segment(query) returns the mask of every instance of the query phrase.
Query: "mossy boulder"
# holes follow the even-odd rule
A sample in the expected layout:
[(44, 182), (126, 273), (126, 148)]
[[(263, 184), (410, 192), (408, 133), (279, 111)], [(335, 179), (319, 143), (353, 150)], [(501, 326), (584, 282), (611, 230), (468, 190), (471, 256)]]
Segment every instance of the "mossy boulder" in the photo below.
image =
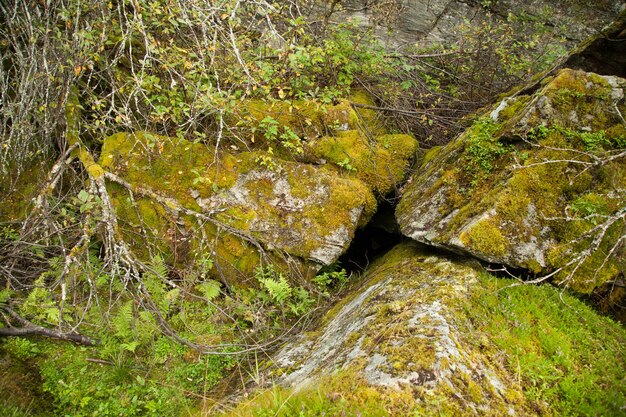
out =
[(375, 103), (367, 92), (360, 90), (354, 90), (348, 97), (339, 99), (333, 102), (299, 99), (249, 99), (239, 102), (228, 116), (230, 123), (244, 129), (247, 128), (253, 131), (256, 139), (261, 140), (266, 132), (259, 126), (264, 119), (269, 117), (277, 121), (280, 126), (287, 126), (295, 133), (306, 140), (328, 135), (338, 131), (352, 130), (362, 128), (375, 135), (385, 134), (386, 130), (381, 116), (375, 109)]
[(327, 165), (341, 174), (360, 179), (380, 197), (392, 191), (397, 184), (404, 180), (408, 169), (418, 149), (418, 141), (410, 135), (389, 132), (375, 108), (375, 104), (365, 92), (355, 91), (348, 98), (339, 100), (334, 104), (325, 104), (304, 100), (249, 100), (241, 102), (233, 113), (231, 123), (235, 123), (252, 138), (249, 146), (253, 149), (264, 150), (271, 146), (274, 155), (280, 158), (318, 165)]
[(523, 269), (542, 276), (553, 274), (555, 280), (580, 292), (589, 292), (624, 272), (624, 253), (618, 241), (623, 240), (626, 212), (626, 132), (624, 91), (626, 79), (565, 69), (548, 80), (533, 94), (508, 98), (482, 117), (451, 143), (432, 152), (412, 179), (396, 210), (396, 216), (403, 234), (417, 241), (469, 254), (486, 261)]
[(126, 239), (140, 256), (146, 258), (161, 254), (172, 263), (184, 264), (210, 256), (215, 262), (214, 272), (225, 279), (249, 276), (262, 259), (285, 267), (291, 266), (304, 275), (322, 265), (333, 263), (347, 248), (357, 227), (367, 222), (376, 209), (376, 200), (370, 189), (357, 179), (342, 176), (331, 169), (279, 159), (262, 152), (225, 153), (200, 143), (138, 132), (134, 134), (120, 133), (105, 139), (100, 161), (102, 168), (117, 175), (133, 187), (132, 195), (124, 185), (114, 181), (109, 182), (109, 190)]
[[(408, 241), (399, 245), (370, 266), (361, 284), (325, 315), (317, 328), (289, 343), (276, 354), (270, 370), (275, 387), (245, 401), (228, 415), (246, 416), (265, 415), (288, 416), (344, 415), (383, 416), (426, 415), (452, 416), (469, 415), (493, 416), (514, 415), (619, 415), (626, 401), (626, 390), (623, 386), (625, 329), (610, 320), (599, 316), (578, 300), (551, 287), (515, 286), (514, 281), (497, 279), (486, 274), (476, 262), (437, 255), (417, 243)], [(563, 313), (561, 297), (572, 308)]]
[(26, 218), (32, 209), (32, 200), (42, 191), (38, 187), (42, 187), (46, 180), (46, 175), (52, 167), (52, 163), (38, 158), (32, 162), (16, 176), (15, 175), (7, 176), (0, 174), (0, 197), (2, 201), (0, 208), (0, 222), (8, 222), (21, 221)]

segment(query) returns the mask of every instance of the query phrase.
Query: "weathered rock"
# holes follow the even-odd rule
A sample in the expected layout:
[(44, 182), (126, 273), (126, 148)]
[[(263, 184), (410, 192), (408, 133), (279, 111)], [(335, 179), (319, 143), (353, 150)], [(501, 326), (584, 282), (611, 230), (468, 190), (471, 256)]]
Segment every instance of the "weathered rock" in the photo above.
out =
[[(626, 366), (620, 355), (625, 334), (620, 326), (595, 314), (586, 306), (566, 295), (572, 313), (562, 314), (558, 289), (546, 287), (508, 287), (511, 283), (487, 276), (477, 262), (435, 255), (419, 244), (408, 241), (399, 245), (372, 264), (363, 278), (363, 283), (323, 317), (318, 327), (288, 343), (274, 356), (267, 375), (273, 382), (272, 390), (245, 401), (229, 415), (257, 415), (263, 413), (281, 415), (341, 415), (345, 411), (364, 416), (439, 415), (449, 416), (561, 415), (571, 407), (586, 407), (588, 415), (617, 412), (626, 399), (626, 392), (616, 382), (622, 378), (622, 371), (604, 373), (595, 363), (614, 363), (617, 370)], [(571, 395), (586, 381), (593, 381), (588, 389), (597, 391)], [(597, 349), (579, 346), (580, 340), (601, 342)], [(596, 402), (595, 394), (605, 399)]]
[(626, 9), (614, 22), (605, 28), (598, 34), (589, 38), (575, 49), (570, 55), (564, 63), (566, 67), (579, 69), (604, 75), (615, 75), (621, 77), (626, 77)]
[[(259, 138), (250, 146), (259, 150), (244, 152), (227, 152), (177, 138), (170, 138), (144, 133), (113, 135), (105, 140), (100, 160), (103, 167), (121, 178), (129, 184), (110, 184), (117, 213), (125, 228), (125, 235), (136, 251), (146, 258), (162, 252), (171, 262), (182, 264), (209, 256), (215, 261), (215, 273), (225, 277), (247, 277), (258, 266), (262, 256), (270, 256), (266, 261), (294, 268), (296, 273), (307, 275), (323, 265), (331, 264), (347, 249), (357, 228), (366, 224), (376, 210), (376, 195), (384, 195), (403, 179), (417, 148), (417, 140), (407, 135), (387, 135), (368, 109), (359, 116), (348, 102), (344, 101), (334, 106), (318, 107), (304, 103), (289, 104), (254, 102), (242, 104), (239, 115), (245, 123), (258, 126), (267, 117), (276, 133), (270, 135), (252, 131)], [(278, 136), (283, 132), (298, 133), (285, 139)], [(134, 189), (134, 202), (126, 188)]]
[(311, 384), (313, 380), (338, 369), (357, 374), (365, 384), (382, 389), (400, 390), (409, 387), (433, 394), (439, 388), (453, 384), (459, 372), (471, 378), (486, 378), (485, 389), (496, 395), (503, 386), (494, 369), (487, 369), (479, 359), (469, 357), (468, 352), (459, 350), (461, 341), (451, 316), (455, 303), (467, 296), (469, 289), (478, 280), (477, 264), (456, 262), (426, 254), (416, 243), (405, 243), (396, 247), (368, 270), (362, 290), (348, 297), (326, 315), (320, 330), (310, 335), (304, 335), (281, 350), (274, 359), (275, 364), (283, 375), (279, 380), (281, 384), (299, 389)]
[(555, 32), (566, 39), (572, 44), (579, 42), (592, 35), (616, 18), (624, 6), (621, 0), (604, 0), (592, 2), (575, 1), (560, 5), (544, 0), (534, 0), (523, 2), (508, 0), (489, 1), (445, 0), (400, 0), (392, 2), (374, 2), (362, 0), (349, 0), (344, 3), (344, 12), (338, 14), (335, 20), (340, 21), (351, 18), (365, 26), (373, 26), (378, 29), (377, 33), (381, 38), (394, 45), (410, 44), (425, 38), (440, 41), (457, 41), (461, 34), (458, 29), (459, 25), (466, 21), (477, 22), (487, 20), (495, 16), (505, 19), (509, 16), (523, 16), (530, 21), (541, 21), (546, 26), (555, 28)]
[[(246, 152), (234, 155), (216, 151), (201, 144), (195, 144), (182, 139), (162, 137), (144, 133), (128, 134), (122, 133), (106, 138), (101, 157), (102, 166), (120, 176), (137, 189), (134, 204), (129, 198), (129, 193), (115, 184), (110, 184), (118, 214), (127, 226), (127, 235), (139, 251), (146, 251), (146, 241), (138, 236), (146, 233), (156, 239), (152, 242), (161, 252), (174, 255), (174, 261), (182, 262), (208, 252), (214, 257), (220, 270), (231, 266), (247, 274), (258, 264), (260, 248), (279, 255), (296, 257), (296, 265), (308, 260), (320, 264), (331, 264), (348, 246), (358, 225), (368, 219), (376, 208), (376, 202), (372, 192), (359, 180), (343, 177), (326, 168), (275, 159), (271, 170), (260, 165), (258, 157), (270, 157), (262, 153)], [(150, 192), (141, 192), (141, 188), (149, 190), (167, 201), (163, 204), (150, 197)], [(176, 209), (177, 204), (197, 214), (201, 217)]]
[[(356, 91), (347, 99), (340, 100), (336, 105), (324, 105), (301, 101), (275, 101), (267, 103), (259, 100), (242, 103), (237, 111), (236, 117), (248, 125), (256, 126), (254, 147), (260, 148), (272, 146), (276, 155), (283, 158), (291, 158), (300, 162), (331, 166), (340, 174), (360, 179), (378, 196), (383, 196), (393, 190), (394, 186), (403, 180), (418, 148), (418, 143), (412, 136), (404, 134), (388, 134), (379, 114), (373, 109), (374, 103), (365, 93)], [(265, 118), (270, 118), (277, 123), (276, 127), (279, 133), (283, 133), (286, 126), (302, 139), (302, 152), (294, 152), (293, 145), (277, 138), (268, 142), (262, 125)], [(355, 109), (353, 105), (360, 106)]]
[(579, 291), (587, 292), (620, 274), (623, 269), (624, 254), (620, 243), (623, 239), (626, 195), (626, 132), (624, 91), (626, 79), (564, 69), (532, 96), (520, 96), (507, 99), (447, 146), (432, 150), (408, 187), (395, 213), (403, 234), (418, 241), (470, 254), (483, 260), (529, 270), (539, 274), (555, 273), (558, 281)]

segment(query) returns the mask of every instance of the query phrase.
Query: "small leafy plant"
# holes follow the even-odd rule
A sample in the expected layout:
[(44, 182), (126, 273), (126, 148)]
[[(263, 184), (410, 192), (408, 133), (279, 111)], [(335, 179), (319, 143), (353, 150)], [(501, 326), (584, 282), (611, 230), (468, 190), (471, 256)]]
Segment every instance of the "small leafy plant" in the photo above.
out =
[(292, 287), (282, 272), (277, 271), (274, 265), (270, 264), (263, 267), (257, 267), (255, 274), (257, 281), (261, 284), (262, 288), (259, 296), (266, 299), (280, 308), (284, 315), (286, 313), (297, 317), (307, 312), (310, 308), (314, 301), (304, 287)]
[(313, 279), (313, 281), (319, 289), (322, 294), (326, 297), (330, 297), (330, 289), (344, 285), (348, 281), (349, 277), (346, 270), (344, 268), (340, 268), (339, 264), (333, 264), (322, 269)]

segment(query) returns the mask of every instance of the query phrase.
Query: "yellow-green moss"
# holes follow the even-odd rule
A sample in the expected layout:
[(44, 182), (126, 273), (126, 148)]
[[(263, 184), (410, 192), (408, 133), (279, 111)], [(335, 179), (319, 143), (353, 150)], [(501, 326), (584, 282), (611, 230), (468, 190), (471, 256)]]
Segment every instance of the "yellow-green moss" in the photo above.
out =
[[(404, 243), (373, 264), (366, 274), (365, 289), (384, 280), (386, 290), (371, 296), (362, 307), (368, 323), (356, 333), (349, 334), (339, 356), (351, 351), (353, 346), (363, 339), (362, 354), (338, 370), (316, 375), (299, 391), (275, 386), (240, 402), (227, 416), (256, 416), (261, 415), (292, 416), (347, 415), (378, 416), (431, 415), (448, 416), (473, 415), (479, 410), (480, 415), (497, 417), (511, 414), (529, 416), (583, 415), (619, 415), (626, 396), (622, 382), (626, 365), (623, 346), (626, 333), (619, 325), (597, 314), (583, 303), (558, 289), (547, 286), (511, 286), (517, 281), (497, 279), (486, 274), (472, 274), (466, 265), (430, 258), (415, 245)], [(437, 359), (436, 378), (450, 370), (448, 379), (432, 385), (413, 380), (394, 388), (373, 384), (365, 377), (369, 360), (376, 352), (386, 357), (386, 365), (378, 369), (392, 375), (410, 369), (427, 378)], [(459, 355), (440, 359), (443, 349), (434, 342), (442, 318), (450, 330), (441, 332)], [(421, 321), (417, 327), (405, 325), (421, 307), (437, 304), (436, 313), (429, 321), (428, 315), (418, 314)], [(340, 309), (334, 307), (321, 323), (322, 331)], [(320, 336), (320, 331), (309, 334), (314, 344)], [(362, 292), (362, 288), (347, 296), (348, 301)]]
[(528, 104), (531, 98), (530, 96), (519, 96), (510, 101), (507, 102), (507, 106), (499, 113), (498, 118), (500, 122), (509, 120), (519, 115), (521, 110)]
[(362, 124), (363, 129), (369, 134), (376, 136), (376, 135), (385, 134), (386, 130), (380, 114), (376, 110), (367, 107), (374, 107), (375, 104), (370, 95), (366, 91), (360, 90), (356, 90), (351, 93), (349, 99), (350, 101), (366, 107), (356, 106), (356, 112)]
[[(137, 189), (134, 207), (127, 190), (114, 184), (109, 185), (117, 211), (124, 227), (124, 235), (144, 258), (159, 251), (170, 261), (182, 265), (207, 252), (215, 257), (215, 274), (222, 274), (221, 278), (239, 280), (252, 275), (260, 260), (259, 248), (248, 241), (260, 242), (278, 252), (268, 255), (278, 268), (288, 269), (281, 252), (300, 257), (301, 274), (307, 275), (311, 272), (302, 260), (327, 243), (325, 239), (345, 226), (348, 240), (357, 224), (363, 225), (376, 210), (376, 201), (371, 191), (359, 179), (343, 178), (329, 169), (276, 159), (274, 171), (268, 171), (256, 162), (263, 151), (228, 154), (200, 144), (191, 143), (185, 140), (138, 132), (134, 134), (116, 134), (105, 141), (101, 158), (103, 166), (121, 176)], [(184, 208), (203, 213), (205, 209), (218, 211), (207, 215), (216, 221), (201, 221), (187, 214), (177, 213), (177, 206), (167, 207), (141, 194), (146, 192), (174, 199)], [(140, 237), (147, 232), (146, 241)]]
[[(27, 168), (22, 170), (18, 178), (4, 179), (0, 183), (0, 196), (2, 203), (0, 206), (0, 222), (6, 222), (19, 221), (25, 218), (29, 213), (32, 208), (31, 204), (33, 198), (37, 197), (38, 193), (44, 191), (38, 188), (44, 186), (47, 174), (52, 167), (51, 163), (47, 161), (35, 160), (29, 164)], [(9, 171), (14, 171), (10, 168)]]
[(436, 146), (427, 150), (423, 155), (421, 159), (421, 164), (422, 168), (426, 166), (430, 161), (432, 161), (442, 148), (441, 146)]
[(380, 195), (384, 195), (393, 189), (394, 185), (402, 181), (411, 159), (417, 150), (417, 141), (409, 135), (385, 135), (377, 136), (374, 141), (370, 140), (364, 134), (357, 130), (351, 130), (337, 133), (334, 137), (324, 137), (310, 145), (311, 151), (315, 156), (337, 165), (346, 174), (359, 178), (373, 190)]
[(472, 226), (465, 232), (460, 235), (460, 239), (462, 243), (472, 250), (487, 254), (492, 254), (496, 256), (501, 256), (505, 254), (509, 247), (509, 242), (502, 234), (494, 219), (490, 218), (481, 220)]

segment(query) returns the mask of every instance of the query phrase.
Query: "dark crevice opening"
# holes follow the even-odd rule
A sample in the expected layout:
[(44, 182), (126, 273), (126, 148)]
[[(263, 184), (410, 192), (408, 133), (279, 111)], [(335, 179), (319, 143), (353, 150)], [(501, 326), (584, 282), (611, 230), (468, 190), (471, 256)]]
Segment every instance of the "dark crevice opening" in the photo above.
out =
[(594, 72), (603, 75), (612, 75), (624, 78), (626, 75), (626, 10), (621, 13), (618, 19), (602, 31), (602, 33), (568, 58), (563, 66), (573, 68), (580, 69), (589, 72)]
[(403, 240), (404, 238), (401, 233), (395, 217), (395, 211), (396, 199), (389, 198), (379, 202), (378, 209), (368, 224), (364, 227), (357, 230), (349, 248), (338, 260), (339, 264), (349, 273), (362, 273), (373, 260), (383, 255)]

